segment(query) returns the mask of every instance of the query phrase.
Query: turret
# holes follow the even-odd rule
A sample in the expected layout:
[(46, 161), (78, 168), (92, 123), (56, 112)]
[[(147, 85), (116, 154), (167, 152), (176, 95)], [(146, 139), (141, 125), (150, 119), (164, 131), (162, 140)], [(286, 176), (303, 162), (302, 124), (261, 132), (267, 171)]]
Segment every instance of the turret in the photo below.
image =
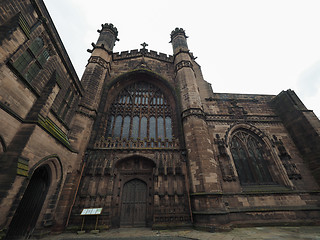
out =
[(174, 62), (177, 82), (179, 82), (182, 96), (184, 96), (184, 99), (182, 99), (182, 105), (183, 111), (191, 108), (196, 109), (202, 114), (202, 106), (196, 78), (194, 71), (192, 62), (192, 58), (188, 48), (187, 41), (186, 42), (187, 37), (184, 30), (181, 28), (177, 28), (171, 32), (171, 41), (173, 49), (174, 55)]
[(117, 39), (118, 33), (117, 28), (112, 25), (114, 24), (110, 24), (106, 23), (101, 25), (102, 27), (102, 29), (101, 30), (97, 30), (100, 34), (100, 35), (96, 44), (97, 47), (101, 47), (104, 48), (109, 51), (112, 51), (116, 41), (119, 41), (118, 37)]
[(110, 24), (101, 24), (102, 29), (98, 31), (100, 34), (96, 44), (92, 43), (93, 49), (88, 50), (91, 54), (89, 59), (81, 81), (83, 87), (85, 91), (85, 93), (81, 100), (76, 116), (74, 118), (69, 138), (72, 146), (80, 152), (84, 150), (87, 145), (88, 138), (86, 134), (91, 131), (93, 120), (96, 116), (103, 89), (104, 82), (110, 75), (112, 56), (113, 52), (112, 51), (116, 41), (120, 39), (117, 38), (118, 34), (117, 28)]
[(182, 116), (183, 128), (185, 132), (185, 139), (186, 149), (188, 149), (188, 157), (190, 165), (191, 192), (195, 193), (206, 192), (219, 192), (221, 188), (218, 178), (218, 170), (216, 161), (212, 150), (212, 145), (207, 124), (206, 122), (199, 91), (198, 83), (202, 79), (197, 79), (193, 67), (193, 58), (189, 51), (186, 39), (187, 39), (185, 32), (182, 28), (176, 28), (171, 34), (171, 39), (174, 55), (175, 79), (179, 84), (182, 109)]
[(90, 109), (97, 110), (98, 105), (101, 95), (102, 86), (106, 75), (110, 75), (110, 67), (112, 59), (112, 51), (116, 41), (120, 40), (117, 38), (118, 34), (117, 28), (110, 24), (106, 23), (101, 25), (102, 29), (98, 31), (100, 34), (96, 44), (92, 43), (93, 49), (87, 51), (91, 53), (91, 54), (82, 79), (82, 84), (86, 92), (84, 97), (81, 102), (81, 105), (85, 106)]
[(176, 54), (181, 51), (185, 51), (187, 52), (189, 51), (186, 39), (188, 38), (185, 33), (185, 31), (181, 28), (177, 28), (171, 32), (171, 41), (173, 48), (173, 53)]

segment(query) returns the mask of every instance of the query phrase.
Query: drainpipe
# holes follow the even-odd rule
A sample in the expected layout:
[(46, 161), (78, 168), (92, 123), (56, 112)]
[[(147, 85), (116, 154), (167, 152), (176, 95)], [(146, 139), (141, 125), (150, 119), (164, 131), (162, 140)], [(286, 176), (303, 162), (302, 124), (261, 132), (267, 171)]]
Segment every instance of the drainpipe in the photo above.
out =
[(86, 162), (84, 160), (82, 167), (80, 176), (78, 182), (77, 186), (73, 199), (73, 201), (70, 207), (66, 223), (65, 228), (67, 227), (69, 222), (72, 210), (73, 207), (75, 202), (79, 187), (82, 177), (85, 165)]

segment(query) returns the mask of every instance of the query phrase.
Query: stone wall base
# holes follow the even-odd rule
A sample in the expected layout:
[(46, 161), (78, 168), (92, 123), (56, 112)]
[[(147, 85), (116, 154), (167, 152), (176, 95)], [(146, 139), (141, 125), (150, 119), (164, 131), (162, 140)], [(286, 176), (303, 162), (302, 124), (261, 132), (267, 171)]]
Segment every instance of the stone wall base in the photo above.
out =
[(320, 226), (320, 210), (317, 206), (313, 209), (304, 209), (288, 211), (284, 210), (277, 210), (273, 211), (265, 210), (257, 211), (259, 210), (253, 210), (249, 212), (244, 212), (217, 213), (194, 213), (194, 228), (196, 229), (208, 231), (212, 232), (219, 231), (223, 231), (230, 230), (235, 227), (242, 227), (275, 226)]

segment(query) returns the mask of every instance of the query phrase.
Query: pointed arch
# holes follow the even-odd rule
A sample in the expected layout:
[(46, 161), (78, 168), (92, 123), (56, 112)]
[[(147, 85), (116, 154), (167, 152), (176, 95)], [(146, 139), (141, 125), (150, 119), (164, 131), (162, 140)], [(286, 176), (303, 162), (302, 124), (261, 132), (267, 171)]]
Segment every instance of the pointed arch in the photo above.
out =
[(39, 216), (44, 204), (49, 189), (52, 181), (50, 169), (47, 164), (44, 164), (39, 167), (33, 172), (27, 187), (11, 221), (8, 230), (6, 237), (8, 239), (19, 239), (23, 237), (28, 239), (32, 234), (32, 233), (35, 228), (38, 221)]
[(98, 139), (104, 138), (132, 139), (148, 140), (152, 139), (156, 140), (160, 139), (163, 141), (166, 139), (171, 140), (178, 137), (180, 130), (178, 126), (179, 120), (179, 115), (177, 109), (177, 98), (173, 88), (164, 78), (150, 71), (144, 70), (135, 70), (121, 75), (109, 83), (107, 87), (108, 89), (103, 111), (104, 116), (102, 116), (100, 124), (103, 134), (99, 134)]
[(144, 162), (148, 168), (152, 169), (152, 168), (156, 167), (156, 161), (154, 159), (148, 158), (138, 154), (135, 154), (131, 155), (121, 159), (119, 159), (114, 163), (114, 167), (118, 169), (122, 167), (126, 162), (139, 160), (140, 161)]
[(228, 144), (228, 149), (233, 160), (234, 165), (238, 174), (239, 180), (242, 185), (261, 185), (278, 184), (285, 185), (289, 187), (293, 185), (292, 184), (286, 175), (280, 160), (273, 149), (271, 141), (265, 133), (258, 128), (250, 124), (244, 123), (236, 123), (228, 129), (225, 136), (225, 140)]
[(232, 157), (234, 161), (238, 174), (239, 180), (241, 184), (271, 184), (275, 182), (272, 177), (268, 168), (268, 163), (265, 155), (267, 150), (264, 143), (261, 138), (251, 131), (244, 128), (240, 128), (232, 133), (229, 141), (229, 145)]
[[(156, 147), (167, 142), (174, 142), (174, 146), (183, 144), (180, 109), (179, 94), (169, 81), (158, 74), (145, 69), (139, 69), (124, 73), (109, 81), (105, 84), (101, 101), (99, 107), (97, 120), (94, 127), (101, 130), (95, 132), (90, 144), (98, 147), (102, 147), (106, 145), (111, 141), (113, 145), (118, 143), (129, 142), (128, 146), (139, 142), (139, 147)], [(119, 119), (119, 126), (121, 125), (121, 131), (119, 136), (115, 136), (116, 118), (121, 115), (121, 124)], [(147, 86), (146, 89), (139, 89), (135, 92), (136, 86)], [(156, 119), (154, 124), (152, 116)], [(158, 127), (158, 123), (164, 125)], [(119, 129), (116, 128), (118, 134)], [(162, 139), (159, 142), (158, 138)]]

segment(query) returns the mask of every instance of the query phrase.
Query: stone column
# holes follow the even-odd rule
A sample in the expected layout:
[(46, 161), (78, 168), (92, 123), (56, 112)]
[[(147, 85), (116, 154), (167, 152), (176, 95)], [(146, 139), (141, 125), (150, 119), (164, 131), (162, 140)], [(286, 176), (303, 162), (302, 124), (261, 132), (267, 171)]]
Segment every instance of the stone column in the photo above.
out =
[(180, 87), (180, 93), (182, 109), (182, 114), (183, 128), (188, 156), (191, 186), (191, 193), (200, 192), (219, 192), (221, 189), (218, 177), (218, 167), (216, 159), (214, 157), (213, 147), (208, 132), (208, 127), (206, 121), (206, 117), (202, 105), (199, 90), (195, 73), (193, 69), (193, 58), (189, 51), (186, 39), (187, 37), (184, 30), (181, 28), (176, 28), (171, 34), (171, 39), (174, 55), (174, 63), (176, 76), (176, 80)]

